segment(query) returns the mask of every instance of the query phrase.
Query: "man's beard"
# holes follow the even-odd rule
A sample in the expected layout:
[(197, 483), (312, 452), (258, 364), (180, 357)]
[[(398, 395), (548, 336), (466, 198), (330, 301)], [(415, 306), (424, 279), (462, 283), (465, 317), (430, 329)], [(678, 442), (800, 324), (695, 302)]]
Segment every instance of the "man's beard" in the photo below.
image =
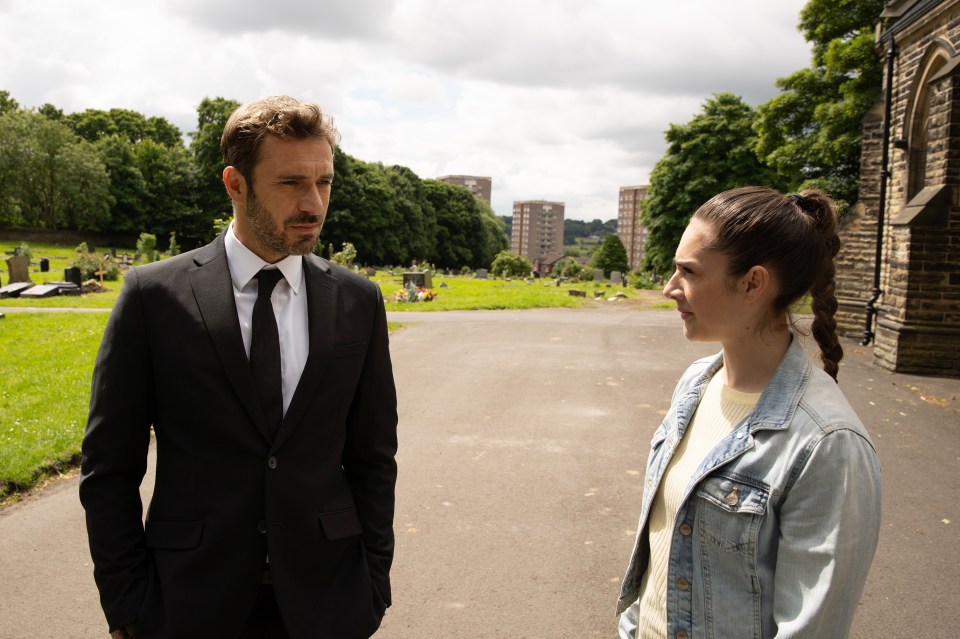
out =
[(313, 252), (316, 247), (319, 234), (300, 235), (296, 240), (288, 241), (285, 233), (287, 226), (299, 224), (322, 224), (323, 217), (304, 213), (300, 213), (284, 220), (282, 228), (277, 228), (272, 215), (259, 201), (252, 192), (247, 196), (246, 207), (246, 214), (251, 227), (257, 239), (262, 246), (272, 252), (284, 255), (303, 255)]

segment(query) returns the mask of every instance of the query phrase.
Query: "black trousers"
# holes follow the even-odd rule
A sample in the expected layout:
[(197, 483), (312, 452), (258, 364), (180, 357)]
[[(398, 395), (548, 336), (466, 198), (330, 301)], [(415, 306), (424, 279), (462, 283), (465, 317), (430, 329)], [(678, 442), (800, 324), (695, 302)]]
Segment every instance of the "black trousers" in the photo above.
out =
[(260, 588), (252, 611), (240, 639), (290, 639), (280, 614), (272, 585), (263, 583)]

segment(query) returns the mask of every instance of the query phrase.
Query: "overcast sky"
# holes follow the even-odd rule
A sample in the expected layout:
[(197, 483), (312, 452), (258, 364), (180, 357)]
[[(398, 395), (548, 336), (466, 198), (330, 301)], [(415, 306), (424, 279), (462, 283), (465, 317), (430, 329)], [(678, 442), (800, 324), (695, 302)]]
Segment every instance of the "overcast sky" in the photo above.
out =
[(317, 102), (337, 119), (343, 149), (360, 160), (408, 166), (424, 179), (453, 173), (493, 177), (493, 209), (509, 216), (514, 200), (541, 199), (565, 202), (567, 219), (616, 218), (619, 186), (648, 183), (650, 171), (665, 149), (663, 134), (670, 124), (687, 122), (713, 93), (729, 90), (755, 106), (777, 94), (774, 81), (810, 64), (810, 48), (796, 29), (802, 0), (341, 0), (0, 0), (0, 85), (24, 106), (33, 107), (49, 102), (67, 112), (118, 107), (167, 118), (187, 134), (196, 129), (196, 107), (203, 98), (220, 96), (244, 102), (266, 95), (285, 94)]

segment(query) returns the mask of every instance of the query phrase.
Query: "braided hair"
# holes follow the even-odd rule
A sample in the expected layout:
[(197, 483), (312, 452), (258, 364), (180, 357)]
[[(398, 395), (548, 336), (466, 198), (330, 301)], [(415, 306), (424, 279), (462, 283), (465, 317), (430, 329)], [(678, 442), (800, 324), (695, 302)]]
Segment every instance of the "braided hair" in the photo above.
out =
[(774, 315), (789, 314), (790, 307), (809, 292), (813, 314), (812, 333), (820, 348), (820, 358), (825, 371), (835, 380), (843, 353), (836, 331), (835, 259), (840, 247), (834, 203), (826, 194), (816, 189), (809, 189), (787, 196), (767, 187), (745, 187), (723, 192), (713, 197), (697, 210), (693, 217), (713, 224), (716, 238), (710, 248), (726, 255), (729, 260), (729, 275), (736, 277), (744, 274), (753, 266), (764, 265), (775, 275), (780, 289), (773, 303)]

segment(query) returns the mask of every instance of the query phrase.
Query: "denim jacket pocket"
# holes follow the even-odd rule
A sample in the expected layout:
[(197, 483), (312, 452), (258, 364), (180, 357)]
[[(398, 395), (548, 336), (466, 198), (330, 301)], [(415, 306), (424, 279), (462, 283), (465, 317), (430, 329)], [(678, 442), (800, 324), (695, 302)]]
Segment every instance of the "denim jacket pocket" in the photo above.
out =
[(698, 535), (699, 562), (704, 582), (705, 621), (709, 637), (737, 637), (745, 639), (762, 636), (761, 596), (757, 558), (757, 550), (760, 527), (768, 504), (769, 488), (722, 476), (712, 476), (702, 481), (697, 490), (696, 528)]

